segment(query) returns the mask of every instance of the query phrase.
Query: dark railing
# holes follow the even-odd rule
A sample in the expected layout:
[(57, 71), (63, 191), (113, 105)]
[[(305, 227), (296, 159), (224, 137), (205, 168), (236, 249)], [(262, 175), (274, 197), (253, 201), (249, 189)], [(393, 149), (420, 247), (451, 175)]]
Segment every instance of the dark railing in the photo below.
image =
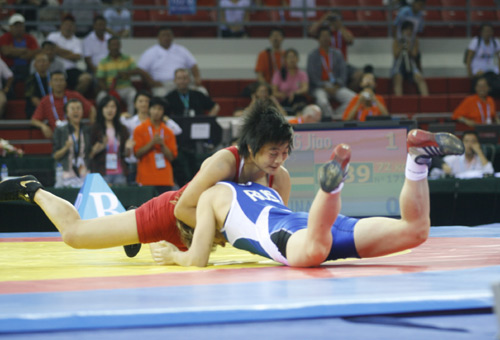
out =
[[(283, 28), (295, 28), (302, 33), (297, 36), (308, 37), (308, 27), (324, 12), (335, 9), (343, 13), (350, 13), (356, 16), (358, 11), (376, 11), (384, 13), (385, 20), (373, 21), (365, 21), (344, 19), (345, 26), (354, 29), (358, 27), (370, 27), (383, 28), (386, 36), (392, 36), (394, 19), (397, 9), (390, 6), (350, 6), (334, 7), (318, 6), (310, 8), (304, 7), (281, 7), (253, 6), (248, 9), (250, 13), (265, 12), (274, 13), (274, 19), (253, 21), (243, 23), (248, 28), (268, 28), (274, 26), (279, 26)], [(221, 27), (223, 23), (223, 12), (226, 8), (219, 6), (198, 6), (196, 11), (210, 11), (213, 15), (213, 20), (190, 20), (190, 15), (166, 16), (175, 20), (134, 20), (134, 11), (162, 11), (168, 13), (170, 9), (165, 5), (147, 5), (131, 4), (125, 7), (131, 12), (132, 18), (130, 24), (133, 33), (135, 28), (148, 27), (154, 28), (167, 25), (173, 28), (198, 27), (212, 28), (215, 36), (221, 37)], [(482, 23), (472, 16), (475, 11), (482, 11), (495, 14), (495, 19), (490, 22), (495, 26), (500, 26), (500, 20), (495, 20), (500, 14), (500, 8), (499, 1), (495, 1), (493, 6), (488, 7), (474, 6), (474, 0), (467, 0), (466, 6), (426, 6), (426, 12), (437, 11), (454, 11), (465, 12), (466, 18), (458, 21), (436, 20), (425, 20), (425, 26), (434, 28), (455, 27), (464, 30), (463, 36), (471, 37), (474, 33), (472, 29)], [(6, 23), (11, 12), (34, 11), (36, 19), (27, 20), (26, 24), (33, 27), (41, 27), (41, 25), (59, 25), (61, 21), (41, 21), (38, 12), (43, 9), (36, 6), (24, 5), (4, 5), (1, 10), (4, 16), (0, 20)], [(108, 7), (104, 5), (99, 7), (88, 6), (70, 7), (61, 6), (49, 8), (45, 7), (43, 11), (49, 9), (62, 13), (77, 9), (94, 10), (101, 13)], [(292, 11), (302, 11), (303, 19), (290, 20), (286, 14)], [(93, 22), (77, 22), (77, 26), (91, 26)], [(308, 18), (306, 13), (311, 10), (317, 13), (316, 17)], [(448, 36), (444, 31), (442, 37)]]

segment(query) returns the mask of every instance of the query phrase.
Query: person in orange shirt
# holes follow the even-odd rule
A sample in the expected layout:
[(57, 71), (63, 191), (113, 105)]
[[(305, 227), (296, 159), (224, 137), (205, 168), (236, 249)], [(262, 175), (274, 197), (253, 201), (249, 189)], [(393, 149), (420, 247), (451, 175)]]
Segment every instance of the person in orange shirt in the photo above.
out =
[(365, 73), (362, 78), (361, 83), (361, 88), (363, 89), (359, 94), (352, 98), (345, 111), (342, 119), (345, 121), (351, 120), (366, 121), (366, 116), (382, 116), (380, 115), (388, 116), (389, 114), (383, 97), (375, 94), (375, 78), (373, 73)]
[(159, 194), (171, 190), (174, 184), (173, 170), (171, 162), (177, 157), (177, 145), (174, 133), (167, 127), (163, 121), (163, 116), (167, 106), (166, 102), (161, 98), (157, 97), (153, 97), (150, 102), (150, 118), (144, 122), (135, 129), (133, 134), (135, 143), (134, 149), (135, 155), (138, 159), (137, 174), (136, 180), (139, 185), (151, 185), (155, 186)]
[(453, 119), (472, 127), (478, 124), (491, 124), (493, 123), (500, 124), (500, 120), (496, 113), (495, 103), (492, 97), (488, 96), (489, 88), (486, 78), (482, 77), (477, 80), (475, 87), (476, 94), (466, 97), (454, 111), (452, 118)]
[(284, 58), (284, 51), (281, 47), (284, 37), (284, 31), (280, 28), (273, 28), (270, 33), (269, 40), (271, 44), (271, 48), (268, 48), (260, 52), (258, 56), (257, 61), (255, 68), (255, 72), (259, 83), (271, 83), (272, 77), (275, 71), (281, 69)]

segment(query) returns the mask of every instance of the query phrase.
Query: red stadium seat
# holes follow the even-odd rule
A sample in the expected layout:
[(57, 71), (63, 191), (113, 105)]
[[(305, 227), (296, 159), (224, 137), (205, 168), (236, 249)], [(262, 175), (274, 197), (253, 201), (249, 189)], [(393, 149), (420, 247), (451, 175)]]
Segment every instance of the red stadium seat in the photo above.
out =
[(2, 138), (10, 141), (14, 140), (31, 139), (30, 128), (23, 128), (25, 129), (19, 128), (21, 129), (4, 129), (0, 130), (0, 134)]
[(442, 14), (440, 10), (426, 10), (425, 13), (425, 20), (428, 21), (441, 21), (442, 19)]
[(448, 90), (450, 94), (457, 94), (470, 93), (471, 91), (471, 81), (469, 78), (463, 77), (457, 77), (455, 78), (449, 78), (448, 81)]
[(209, 87), (208, 91), (209, 91), (211, 97), (237, 97), (241, 94), (238, 84), (239, 80), (224, 79), (220, 79), (222, 80), (216, 79), (218, 80), (210, 80)]
[(360, 6), (367, 7), (385, 7), (383, 3), (383, 0), (358, 0)]
[(359, 5), (358, 1), (354, 0), (331, 0), (331, 6), (334, 7), (350, 7), (359, 6)]
[(470, 1), (471, 7), (494, 7), (496, 6), (495, 1), (496, 0), (472, 0)]
[(443, 6), (448, 7), (454, 6), (455, 7), (465, 7), (467, 4), (467, 0), (441, 0)]
[(430, 95), (431, 94), (447, 94), (448, 92), (448, 82), (446, 78), (427, 78), (426, 80)]
[(448, 99), (448, 95), (433, 95), (429, 96), (420, 98), (420, 112), (425, 113), (431, 113), (435, 112), (438, 113), (449, 112)]
[(220, 105), (220, 110), (218, 114), (218, 116), (233, 116), (233, 114), (236, 108), (236, 99), (234, 98), (220, 97), (216, 97), (212, 99)]
[(466, 21), (466, 12), (461, 10), (456, 10), (458, 11), (452, 10), (443, 10), (442, 13), (442, 17), (444, 21)]
[(25, 100), (8, 100), (4, 117), (6, 119), (27, 119), (26, 115), (25, 108), (26, 103)]
[(436, 6), (437, 8), (437, 6), (441, 7), (443, 4), (442, 5), (442, 0), (427, 0), (426, 3), (426, 7)]
[(362, 22), (372, 21), (373, 22), (384, 22), (387, 20), (385, 11), (373, 10), (365, 10), (361, 9), (356, 12), (358, 20)]
[(482, 22), (493, 21), (497, 20), (496, 12), (495, 11), (485, 10), (473, 10), (475, 11), (471, 11), (471, 21), (476, 22)]
[(376, 89), (375, 91), (377, 94), (384, 95), (392, 93), (392, 80), (389, 78), (377, 78), (376, 81)]
[(419, 95), (404, 95), (402, 96), (392, 96), (389, 101), (390, 110), (389, 110), (391, 114), (405, 113), (409, 114), (413, 114), (419, 112)]
[(133, 16), (133, 20), (136, 21), (149, 21), (150, 19), (150, 12), (147, 10), (134, 10)]

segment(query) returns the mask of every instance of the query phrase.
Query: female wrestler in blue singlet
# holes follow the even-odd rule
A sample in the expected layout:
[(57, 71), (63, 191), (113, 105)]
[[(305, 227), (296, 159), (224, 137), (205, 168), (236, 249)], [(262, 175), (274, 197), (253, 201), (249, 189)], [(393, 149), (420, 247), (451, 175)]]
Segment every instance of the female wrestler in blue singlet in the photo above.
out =
[(270, 188), (251, 183), (246, 185), (222, 182), (205, 191), (198, 202), (195, 231), (192, 236), (192, 242), (188, 252), (180, 252), (172, 245), (163, 242), (152, 249), (153, 258), (160, 264), (170, 264), (206, 266), (214, 239), (218, 244), (223, 239), (237, 247), (291, 266), (316, 266), (327, 260), (348, 257), (372, 257), (385, 255), (418, 246), (427, 239), (430, 226), (429, 213), (429, 195), (427, 179), (428, 165), (432, 156), (448, 154), (462, 154), (464, 150), (462, 142), (455, 136), (445, 133), (434, 134), (423, 130), (411, 130), (407, 137), (408, 153), (405, 172), (406, 178), (400, 196), (401, 219), (377, 217), (354, 219), (340, 215), (340, 194), (350, 158), (350, 147), (344, 144), (337, 145), (332, 154), (331, 161), (320, 168), (319, 177), (321, 188), (316, 195), (308, 213), (294, 213), (285, 206), (277, 192)]

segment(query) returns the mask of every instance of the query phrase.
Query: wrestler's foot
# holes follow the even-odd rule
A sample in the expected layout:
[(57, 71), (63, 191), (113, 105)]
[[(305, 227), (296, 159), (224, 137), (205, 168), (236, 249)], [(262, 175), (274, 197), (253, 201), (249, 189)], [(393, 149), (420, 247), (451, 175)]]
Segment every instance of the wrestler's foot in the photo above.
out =
[(456, 155), (460, 155), (464, 153), (464, 146), (461, 140), (452, 134), (443, 132), (433, 133), (415, 128), (408, 133), (407, 144), (408, 153), (412, 156), (417, 164), (428, 164), (431, 162), (431, 158), (435, 156)]
[(321, 188), (324, 192), (330, 193), (338, 188), (343, 181), (347, 174), (351, 153), (350, 147), (345, 144), (338, 144), (335, 148), (330, 157), (331, 161), (321, 166), (319, 170), (319, 180)]
[[(131, 258), (135, 257), (139, 252), (141, 248), (142, 244), (140, 243), (136, 243), (138, 244), (125, 245), (123, 246), (125, 251), (126, 255)], [(131, 206), (126, 210), (130, 210), (137, 209), (137, 207), (135, 206)]]
[(31, 203), (34, 203), (34, 196), (37, 190), (44, 186), (38, 181), (36, 177), (29, 175), (15, 178), (11, 178), (0, 182), (0, 201), (5, 201), (24, 200)]

